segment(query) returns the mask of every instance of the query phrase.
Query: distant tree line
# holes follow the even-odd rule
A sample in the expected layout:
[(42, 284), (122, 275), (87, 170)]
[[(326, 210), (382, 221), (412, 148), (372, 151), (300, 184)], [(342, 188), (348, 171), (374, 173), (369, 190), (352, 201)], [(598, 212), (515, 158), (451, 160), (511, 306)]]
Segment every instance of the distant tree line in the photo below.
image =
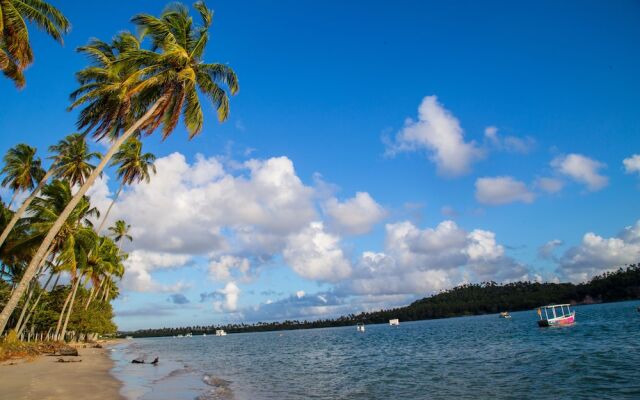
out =
[(478, 284), (465, 284), (416, 301), (406, 307), (342, 316), (335, 319), (322, 319), (311, 321), (288, 320), (276, 322), (260, 322), (253, 324), (236, 324), (138, 330), (134, 332), (123, 332), (120, 334), (138, 337), (157, 337), (191, 333), (195, 335), (215, 333), (215, 329), (223, 329), (230, 333), (288, 330), (346, 326), (361, 322), (366, 324), (387, 323), (389, 319), (398, 318), (402, 321), (410, 321), (497, 313), (501, 311), (517, 311), (533, 309), (542, 305), (558, 303), (584, 304), (640, 299), (640, 264), (634, 264), (613, 272), (608, 272), (593, 278), (588, 282), (579, 284), (559, 283), (519, 282), (499, 285), (495, 282), (486, 282)]

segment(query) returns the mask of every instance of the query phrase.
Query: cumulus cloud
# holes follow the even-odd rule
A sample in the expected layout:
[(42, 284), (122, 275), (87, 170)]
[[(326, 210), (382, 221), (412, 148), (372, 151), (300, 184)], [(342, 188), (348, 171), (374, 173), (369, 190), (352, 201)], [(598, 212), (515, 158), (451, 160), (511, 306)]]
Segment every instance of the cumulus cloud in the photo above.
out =
[(564, 182), (560, 179), (549, 177), (541, 177), (536, 179), (535, 183), (535, 187), (547, 193), (552, 194), (560, 192), (564, 186)]
[(483, 157), (483, 152), (474, 141), (465, 141), (464, 132), (457, 118), (439, 103), (436, 96), (426, 96), (418, 108), (418, 121), (407, 119), (401, 131), (397, 133), (393, 142), (387, 144), (387, 154), (392, 155), (402, 152), (427, 151), (430, 160), (436, 164), (439, 173), (445, 176), (454, 177), (469, 173), (472, 163)]
[(485, 139), (491, 147), (497, 150), (513, 153), (528, 154), (535, 146), (535, 140), (529, 136), (522, 138), (508, 135), (503, 137), (498, 134), (498, 128), (494, 126), (485, 128)]
[(478, 178), (475, 183), (475, 197), (480, 203), (490, 205), (497, 205), (506, 204), (514, 202), (532, 203), (534, 199), (534, 194), (529, 191), (524, 183), (509, 176), (499, 176), (497, 177), (488, 177)]
[(241, 291), (239, 287), (233, 282), (228, 282), (223, 289), (214, 292), (220, 295), (221, 299), (214, 301), (213, 306), (214, 310), (218, 312), (233, 312), (237, 311), (238, 307), (238, 302)]
[(559, 156), (552, 160), (551, 165), (554, 168), (560, 173), (578, 182), (586, 185), (589, 191), (596, 191), (602, 189), (608, 185), (608, 177), (600, 174), (600, 170), (607, 166), (603, 163), (580, 154), (569, 154), (567, 155)]
[(249, 259), (230, 255), (224, 255), (210, 261), (209, 266), (209, 275), (213, 280), (220, 281), (228, 281), (234, 279), (238, 279), (247, 280), (251, 264)]
[(351, 265), (340, 246), (340, 238), (336, 235), (325, 232), (323, 222), (312, 222), (304, 229), (298, 233), (290, 235), (282, 254), (285, 261), (298, 275), (308, 279), (323, 281), (336, 282), (349, 276), (351, 271)]
[(122, 282), (123, 289), (139, 292), (179, 292), (189, 287), (189, 285), (181, 281), (171, 285), (164, 285), (157, 282), (151, 276), (152, 271), (161, 269), (180, 268), (187, 266), (191, 260), (191, 256), (166, 253), (143, 251), (145, 250), (136, 250), (129, 253), (129, 257), (124, 261), (125, 271)]
[(564, 253), (560, 259), (559, 272), (565, 277), (575, 282), (585, 281), (598, 274), (616, 269), (626, 264), (638, 263), (640, 259), (640, 220), (633, 225), (626, 227), (615, 237), (603, 237), (593, 232), (589, 232), (584, 235), (580, 244), (571, 248)]
[(635, 173), (640, 174), (640, 154), (635, 154), (623, 160), (623, 165), (626, 173), (630, 174)]
[(324, 212), (329, 218), (329, 222), (330, 226), (343, 233), (354, 234), (363, 234), (371, 231), (374, 225), (382, 220), (386, 215), (385, 209), (379, 204), (366, 192), (357, 192), (355, 196), (340, 203), (334, 196), (327, 200), (324, 205)]
[(217, 158), (196, 157), (195, 163), (189, 164), (181, 153), (174, 153), (156, 160), (157, 173), (148, 184), (134, 185), (121, 195), (121, 199), (113, 209), (111, 220), (123, 218), (132, 225), (132, 235), (136, 238), (135, 245), (137, 249), (187, 254), (199, 254), (229, 251), (228, 237), (221, 230), (250, 232), (256, 235), (277, 236), (283, 240), (289, 234), (302, 228), (316, 217), (312, 188), (304, 185), (296, 174), (291, 160), (285, 157), (272, 158), (265, 160), (250, 160), (239, 165), (237, 170), (227, 170)]
[(477, 229), (469, 232), (459, 227), (455, 222), (448, 220), (440, 223), (434, 228), (421, 229), (407, 221), (386, 225), (385, 252), (364, 252), (354, 267), (351, 279), (339, 284), (336, 289), (339, 294), (376, 295), (415, 295), (424, 296), (465, 282), (491, 280), (508, 281), (529, 278), (529, 272), (527, 268), (505, 255), (504, 247), (497, 243), (494, 232)]

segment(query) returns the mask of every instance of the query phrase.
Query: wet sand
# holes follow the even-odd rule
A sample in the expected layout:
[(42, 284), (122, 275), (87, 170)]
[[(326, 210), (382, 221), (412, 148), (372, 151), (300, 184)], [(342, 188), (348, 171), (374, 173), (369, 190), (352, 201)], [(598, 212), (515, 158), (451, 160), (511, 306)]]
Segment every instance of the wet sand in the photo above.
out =
[[(78, 348), (79, 357), (41, 356), (32, 359), (14, 360), (12, 366), (8, 361), (0, 365), (0, 393), (2, 398), (18, 400), (29, 399), (63, 400), (70, 399), (84, 399), (89, 400), (108, 399), (123, 400), (120, 391), (122, 384), (109, 373), (114, 363), (108, 354), (109, 350), (107, 346), (101, 349), (89, 348)], [(68, 360), (83, 360), (80, 362), (62, 363), (58, 362), (59, 357)]]

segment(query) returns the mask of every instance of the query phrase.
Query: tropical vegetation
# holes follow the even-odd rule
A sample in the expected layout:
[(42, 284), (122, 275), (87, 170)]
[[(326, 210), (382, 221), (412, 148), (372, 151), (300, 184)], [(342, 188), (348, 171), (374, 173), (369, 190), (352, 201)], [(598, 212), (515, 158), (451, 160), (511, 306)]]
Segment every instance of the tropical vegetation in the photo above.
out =
[[(114, 202), (125, 186), (150, 180), (155, 171), (155, 155), (143, 152), (141, 139), (159, 129), (163, 139), (172, 134), (182, 120), (190, 139), (202, 132), (204, 121), (203, 103), (207, 100), (213, 105), (220, 122), (229, 116), (229, 97), (239, 90), (238, 80), (234, 71), (225, 64), (204, 62), (204, 52), (208, 42), (213, 13), (201, 0), (193, 5), (198, 22), (190, 15), (190, 8), (178, 3), (171, 4), (158, 16), (139, 14), (131, 19), (140, 35), (122, 31), (109, 42), (94, 39), (77, 50), (88, 57), (89, 65), (76, 73), (78, 88), (71, 93), (69, 110), (79, 109), (77, 127), (82, 132), (69, 135), (49, 148), (50, 167), (45, 170), (36, 148), (20, 143), (5, 154), (1, 184), (12, 193), (10, 204), (0, 203), (0, 336), (10, 327), (13, 335), (25, 339), (84, 339), (115, 332), (110, 301), (119, 295), (117, 282), (123, 277), (126, 254), (122, 249), (124, 242), (132, 240), (129, 223), (120, 219), (103, 232)], [(34, 23), (58, 41), (69, 28), (69, 23), (57, 9), (42, 0), (0, 0), (0, 69), (20, 87), (24, 84), (23, 69), (33, 61), (25, 20)], [(115, 168), (120, 185), (108, 210), (101, 216), (86, 194), (108, 165)], [(90, 151), (89, 137), (109, 145), (105, 154)], [(26, 195), (25, 199), (15, 211), (19, 199)]]

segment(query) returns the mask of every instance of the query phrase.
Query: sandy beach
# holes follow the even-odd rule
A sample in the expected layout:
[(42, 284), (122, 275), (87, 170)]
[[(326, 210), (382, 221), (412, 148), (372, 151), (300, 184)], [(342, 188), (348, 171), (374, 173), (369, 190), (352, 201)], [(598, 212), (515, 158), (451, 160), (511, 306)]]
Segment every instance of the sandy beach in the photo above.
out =
[[(113, 363), (108, 354), (109, 350), (106, 346), (102, 349), (90, 348), (78, 348), (79, 357), (40, 356), (30, 360), (26, 359), (13, 361), (13, 365), (6, 362), (0, 365), (0, 384), (2, 388), (2, 398), (19, 400), (36, 399), (60, 400), (73, 399), (125, 399), (120, 395), (121, 383), (110, 374)], [(68, 360), (83, 360), (80, 362), (62, 363), (58, 362), (59, 357)]]

